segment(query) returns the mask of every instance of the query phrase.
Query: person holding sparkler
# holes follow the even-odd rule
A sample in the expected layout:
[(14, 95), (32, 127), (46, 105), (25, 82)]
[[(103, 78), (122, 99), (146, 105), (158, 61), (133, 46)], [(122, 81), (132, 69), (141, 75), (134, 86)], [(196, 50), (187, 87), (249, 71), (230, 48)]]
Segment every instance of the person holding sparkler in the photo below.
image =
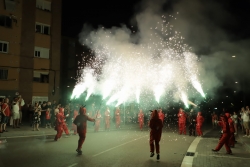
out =
[(177, 114), (178, 118), (179, 132), (180, 136), (182, 134), (186, 135), (186, 122), (187, 116), (183, 109), (181, 107), (179, 110), (178, 116)]
[(107, 108), (105, 112), (105, 130), (109, 130), (110, 126), (110, 111), (108, 107)]
[(100, 124), (101, 120), (101, 117), (100, 110), (97, 110), (97, 112), (95, 116), (96, 120), (95, 118), (95, 132), (99, 131)]
[(142, 110), (143, 109), (140, 109), (138, 115), (138, 119), (140, 130), (142, 131), (144, 123), (144, 114)]
[(152, 111), (151, 117), (149, 122), (149, 126), (151, 130), (150, 131), (150, 142), (149, 140), (150, 148), (150, 157), (153, 157), (154, 155), (154, 151), (156, 146), (157, 160), (161, 159), (160, 158), (160, 148), (159, 143), (161, 139), (161, 137), (163, 125), (162, 121), (159, 118), (159, 116), (157, 110), (153, 110), (155, 111)]
[(81, 147), (82, 149), (82, 145), (84, 142), (86, 137), (87, 127), (87, 121), (95, 122), (95, 119), (91, 118), (86, 115), (86, 109), (83, 105), (83, 107), (80, 107), (79, 112), (81, 114), (77, 116), (73, 122), (77, 127), (77, 132), (79, 136), (78, 145), (77, 149), (76, 150), (79, 155), (82, 154)]
[(120, 128), (120, 121), (121, 123), (120, 115), (120, 111), (119, 107), (117, 107), (115, 112), (116, 126), (117, 129)]

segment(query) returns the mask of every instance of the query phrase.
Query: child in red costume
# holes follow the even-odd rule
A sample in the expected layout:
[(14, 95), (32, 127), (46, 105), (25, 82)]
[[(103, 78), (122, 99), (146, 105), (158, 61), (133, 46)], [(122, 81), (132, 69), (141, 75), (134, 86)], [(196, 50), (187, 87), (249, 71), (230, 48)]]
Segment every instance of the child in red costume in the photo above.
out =
[(77, 149), (75, 150), (79, 153), (77, 154), (80, 154), (82, 153), (81, 149), (86, 137), (87, 127), (87, 121), (95, 122), (95, 119), (93, 119), (87, 116), (86, 113), (86, 108), (80, 107), (80, 112), (79, 110), (80, 115), (78, 115), (75, 119), (73, 123), (77, 126), (77, 132), (79, 136), (78, 145)]
[(99, 131), (100, 126), (101, 118), (100, 110), (98, 110), (95, 116), (96, 120), (95, 118), (95, 132)]
[(154, 110), (151, 115), (151, 120), (150, 118), (149, 126), (151, 130), (150, 131), (150, 142), (149, 140), (150, 148), (150, 153), (151, 151), (150, 157), (153, 157), (154, 155), (154, 144), (155, 142), (157, 156), (157, 160), (161, 159), (160, 158), (160, 148), (159, 143), (161, 139), (161, 137), (163, 125), (162, 121), (159, 118), (159, 116), (157, 110)]

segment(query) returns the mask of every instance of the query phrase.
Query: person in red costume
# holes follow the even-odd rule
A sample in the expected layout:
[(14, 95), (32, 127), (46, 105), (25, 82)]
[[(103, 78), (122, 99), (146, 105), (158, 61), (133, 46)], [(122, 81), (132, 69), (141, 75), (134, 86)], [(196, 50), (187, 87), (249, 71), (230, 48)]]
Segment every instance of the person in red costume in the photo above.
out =
[(213, 129), (216, 128), (217, 128), (217, 126), (216, 121), (217, 123), (218, 119), (217, 113), (216, 115), (214, 111), (212, 115), (211, 114), (212, 120)]
[(77, 131), (79, 136), (78, 145), (77, 149), (75, 150), (79, 153), (77, 154), (82, 154), (81, 147), (82, 149), (82, 145), (84, 142), (86, 137), (87, 127), (87, 121), (95, 122), (95, 119), (91, 118), (86, 115), (86, 108), (82, 107), (80, 107), (79, 113), (81, 114), (77, 116), (73, 122), (77, 127)]
[(144, 115), (142, 109), (140, 109), (138, 115), (138, 119), (140, 130), (142, 131), (144, 123)]
[(197, 113), (196, 122), (196, 131), (198, 136), (202, 137), (203, 135), (202, 129), (202, 125), (204, 121), (204, 119), (202, 115), (201, 116), (201, 112), (199, 112)]
[[(74, 135), (78, 134), (77, 133), (77, 127), (73, 122), (72, 124), (72, 130), (74, 131)], [(73, 119), (74, 121), (77, 116), (79, 112), (75, 109), (73, 113)]]
[(230, 114), (229, 113), (225, 113), (226, 118), (227, 116), (230, 131), (229, 144), (229, 146), (234, 147), (235, 143), (235, 139), (234, 132), (235, 134), (234, 122), (230, 116)]
[(184, 112), (182, 108), (180, 108), (179, 111), (178, 116), (177, 114), (178, 118), (179, 132), (180, 135), (183, 134), (187, 135), (186, 134), (186, 122), (187, 116), (185, 112)]
[(120, 116), (120, 111), (119, 107), (117, 107), (115, 113), (116, 124), (116, 128), (120, 128), (120, 121), (121, 123)]
[(211, 150), (214, 152), (218, 152), (224, 144), (227, 151), (227, 154), (232, 154), (232, 152), (229, 146), (230, 130), (227, 117), (225, 115), (221, 115), (220, 117), (221, 119), (222, 120), (217, 122), (220, 127), (221, 125), (222, 129), (222, 135), (218, 144), (216, 148)]
[(109, 130), (110, 126), (110, 111), (108, 107), (107, 108), (105, 112), (105, 130)]
[(95, 116), (95, 132), (99, 131), (100, 126), (101, 118), (100, 110), (98, 110)]
[(67, 136), (69, 136), (69, 132), (65, 122), (65, 118), (63, 110), (63, 108), (59, 108), (59, 113), (56, 114), (56, 124), (55, 129), (57, 132), (57, 133), (54, 139), (56, 142), (62, 135), (63, 131), (65, 132)]
[(162, 111), (162, 109), (159, 109), (159, 113), (158, 111), (159, 117), (162, 121), (163, 123), (164, 121), (165, 116), (164, 113)]
[[(154, 155), (154, 151), (156, 146), (157, 160), (161, 159), (160, 158), (160, 148), (159, 143), (161, 139), (161, 137), (163, 125), (162, 121), (159, 118), (159, 116), (157, 110), (153, 110), (155, 111), (152, 111), (151, 118), (149, 122), (149, 126), (151, 130), (150, 131), (150, 142), (149, 140), (150, 148), (150, 157), (153, 157)], [(155, 146), (154, 148), (154, 144), (155, 142)]]

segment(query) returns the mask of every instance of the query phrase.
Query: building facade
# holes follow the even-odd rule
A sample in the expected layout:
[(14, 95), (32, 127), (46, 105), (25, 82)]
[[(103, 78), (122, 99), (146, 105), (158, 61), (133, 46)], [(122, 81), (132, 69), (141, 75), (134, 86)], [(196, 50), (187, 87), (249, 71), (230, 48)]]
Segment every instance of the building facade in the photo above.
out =
[(0, 96), (5, 96), (12, 98), (17, 95), (22, 95), (26, 102), (30, 102), (52, 100), (60, 100), (60, 81), (61, 29), (61, 0), (0, 0)]

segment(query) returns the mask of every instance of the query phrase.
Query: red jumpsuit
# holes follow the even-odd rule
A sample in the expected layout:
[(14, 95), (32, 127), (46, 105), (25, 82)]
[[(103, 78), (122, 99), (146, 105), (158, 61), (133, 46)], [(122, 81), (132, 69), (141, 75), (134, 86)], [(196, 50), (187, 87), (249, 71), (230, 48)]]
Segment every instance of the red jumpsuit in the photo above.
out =
[(95, 117), (96, 118), (95, 121), (95, 132), (99, 131), (101, 119), (101, 114), (99, 113), (97, 113)]
[(159, 119), (163, 120), (161, 121), (164, 122), (165, 115), (164, 114), (161, 109), (158, 114), (159, 114)]
[(54, 140), (57, 141), (61, 136), (63, 132), (64, 131), (68, 136), (69, 134), (65, 121), (64, 122), (65, 117), (62, 111), (60, 110), (58, 114), (57, 112), (56, 119), (56, 124), (55, 129), (57, 132), (57, 133)]
[[(77, 133), (77, 127), (73, 122), (72, 125), (72, 131), (73, 129), (75, 136)], [(76, 111), (75, 109), (73, 115), (74, 113), (73, 118), (73, 120), (77, 117), (78, 113), (77, 109)]]
[(141, 109), (138, 115), (138, 120), (140, 129), (142, 130), (144, 123), (144, 115)]
[(204, 119), (202, 115), (201, 116), (201, 112), (198, 112), (196, 119), (196, 131), (198, 136), (202, 136), (203, 135), (202, 130), (202, 125), (204, 121)]
[(110, 112), (111, 111), (107, 110), (105, 112), (105, 130), (109, 129), (110, 127)]
[(234, 132), (235, 134), (234, 121), (230, 118), (230, 114), (229, 113), (225, 113), (225, 114), (228, 119), (228, 121), (230, 132), (229, 142), (229, 146), (230, 146), (234, 147), (235, 143), (235, 139)]
[(219, 151), (224, 144), (228, 154), (231, 154), (232, 152), (229, 146), (230, 130), (228, 122), (226, 117), (224, 116), (222, 117), (221, 118), (222, 121), (220, 121), (219, 120), (218, 125), (222, 127), (222, 129), (223, 133), (217, 146), (213, 151)]
[(84, 142), (86, 137), (87, 127), (87, 121), (95, 122), (94, 121), (96, 120), (91, 118), (86, 115), (86, 108), (82, 108), (81, 106), (80, 111), (80, 115), (77, 116), (73, 122), (77, 127), (77, 132), (79, 136), (78, 145), (78, 146), (77, 150), (81, 150), (82, 146), (82, 145)]
[(116, 109), (115, 113), (116, 123), (116, 128), (119, 128), (120, 126), (120, 121), (121, 123), (120, 116), (120, 109)]
[(182, 133), (186, 135), (186, 120), (187, 116), (186, 115), (183, 111), (184, 110), (180, 109), (178, 115), (179, 120), (178, 118), (179, 130), (179, 134), (183, 134)]
[(154, 110), (151, 116), (150, 123), (149, 121), (149, 126), (151, 130), (150, 131), (150, 139), (149, 143), (150, 145), (150, 152), (153, 153), (154, 153), (155, 147), (154, 149), (154, 144), (155, 142), (156, 152), (158, 155), (160, 152), (160, 148), (159, 143), (161, 139), (161, 137), (163, 125), (162, 121), (159, 118), (159, 116), (157, 110)]

